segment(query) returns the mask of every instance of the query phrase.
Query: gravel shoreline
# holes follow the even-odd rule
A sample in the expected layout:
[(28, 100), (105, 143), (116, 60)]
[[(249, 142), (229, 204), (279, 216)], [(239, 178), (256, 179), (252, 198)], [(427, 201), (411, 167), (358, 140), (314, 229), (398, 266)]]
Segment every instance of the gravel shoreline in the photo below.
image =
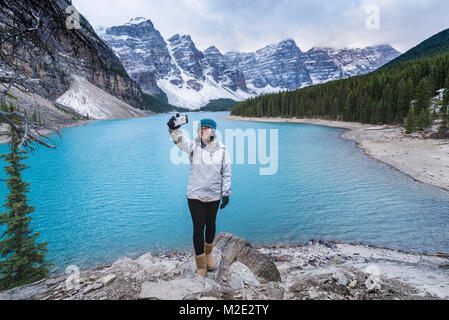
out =
[(449, 140), (423, 139), (416, 135), (406, 135), (404, 129), (400, 127), (382, 126), (376, 126), (358, 123), (328, 120), (316, 119), (274, 118), (262, 118), (233, 116), (229, 115), (222, 118), (231, 120), (279, 123), (299, 123), (319, 125), (347, 129), (349, 129), (340, 136), (344, 139), (354, 141), (358, 147), (364, 151), (367, 156), (387, 164), (392, 167), (406, 174), (417, 181), (435, 186), (449, 192)]
[(427, 255), (364, 245), (327, 241), (310, 241), (303, 245), (253, 247), (248, 241), (228, 233), (220, 233), (215, 237), (213, 254), (217, 264), (216, 269), (207, 273), (205, 279), (194, 273), (196, 269), (193, 252), (170, 252), (158, 255), (145, 254), (135, 259), (124, 257), (109, 265), (100, 266), (74, 274), (60, 275), (28, 285), (0, 293), (0, 300), (205, 300), (422, 300), (449, 299), (449, 254)]

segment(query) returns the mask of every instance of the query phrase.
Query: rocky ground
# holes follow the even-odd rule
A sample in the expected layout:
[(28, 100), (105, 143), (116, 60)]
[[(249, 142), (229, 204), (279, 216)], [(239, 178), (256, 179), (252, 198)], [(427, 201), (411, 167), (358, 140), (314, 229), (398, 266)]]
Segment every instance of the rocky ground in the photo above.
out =
[(429, 255), (410, 253), (358, 244), (316, 241), (309, 241), (306, 245), (267, 247), (252, 247), (248, 241), (227, 233), (222, 233), (216, 236), (213, 253), (218, 267), (203, 278), (195, 273), (194, 255), (188, 252), (172, 252), (157, 256), (146, 254), (134, 260), (125, 257), (108, 266), (100, 266), (90, 270), (59, 276), (5, 292), (0, 294), (0, 300), (22, 299), (43, 300), (128, 300), (136, 299), (185, 300), (205, 300), (216, 299), (236, 300), (240, 299), (251, 300), (257, 299), (266, 300), (340, 299), (359, 300), (384, 299), (392, 300), (413, 299), (449, 299), (449, 254)]
[(405, 134), (405, 129), (401, 127), (396, 127), (383, 126), (379, 127), (373, 127), (348, 131), (342, 134), (342, 138), (354, 141), (369, 156), (375, 159), (383, 162), (397, 169), (418, 181), (436, 186), (445, 190), (449, 191), (449, 140), (445, 139), (431, 139), (420, 133), (414, 133), (409, 135)]

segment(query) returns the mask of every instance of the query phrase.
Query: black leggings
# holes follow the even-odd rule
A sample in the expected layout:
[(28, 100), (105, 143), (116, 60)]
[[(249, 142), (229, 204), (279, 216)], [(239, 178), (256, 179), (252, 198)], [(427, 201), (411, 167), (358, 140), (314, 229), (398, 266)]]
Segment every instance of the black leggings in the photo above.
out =
[[(193, 242), (196, 255), (200, 255), (204, 253), (204, 243), (205, 241), (210, 244), (212, 244), (215, 237), (216, 227), (216, 217), (220, 201), (216, 201), (203, 203), (199, 200), (193, 199), (188, 199), (188, 203), (192, 219), (193, 225)], [(204, 229), (205, 231), (206, 235), (204, 238)]]

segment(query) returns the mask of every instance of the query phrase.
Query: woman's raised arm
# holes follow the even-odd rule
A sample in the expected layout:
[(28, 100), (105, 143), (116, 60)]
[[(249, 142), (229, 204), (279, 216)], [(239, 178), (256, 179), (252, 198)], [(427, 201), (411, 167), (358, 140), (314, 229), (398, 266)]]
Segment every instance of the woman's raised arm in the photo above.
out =
[(169, 132), (172, 140), (178, 148), (185, 152), (189, 154), (192, 152), (193, 148), (193, 143), (187, 136), (183, 135), (182, 129), (181, 128), (173, 129), (173, 130), (169, 128)]

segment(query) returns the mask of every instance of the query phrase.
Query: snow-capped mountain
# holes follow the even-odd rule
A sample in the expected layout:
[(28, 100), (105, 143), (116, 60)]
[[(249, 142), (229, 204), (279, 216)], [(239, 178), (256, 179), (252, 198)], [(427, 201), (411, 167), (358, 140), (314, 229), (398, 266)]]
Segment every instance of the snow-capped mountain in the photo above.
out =
[(130, 76), (140, 85), (142, 89), (151, 94), (160, 94), (160, 89), (157, 85), (157, 79), (167, 76), (180, 77), (180, 72), (176, 68), (168, 51), (166, 43), (158, 31), (154, 27), (151, 21), (141, 18), (135, 18), (126, 24), (105, 29), (103, 28), (96, 30), (100, 37), (103, 37), (119, 58)]
[(400, 55), (401, 54), (389, 45), (379, 45), (363, 48), (358, 48), (352, 49), (346, 48), (342, 49), (324, 48), (313, 48), (306, 52), (307, 57), (306, 64), (308, 68), (311, 72), (311, 76), (314, 83), (320, 83), (343, 78), (355, 76), (368, 73), (373, 71)]
[(358, 48), (352, 49), (313, 48), (306, 52), (302, 52), (293, 39), (288, 39), (275, 44), (269, 45), (253, 53), (246, 53), (232, 52), (225, 54), (226, 60), (232, 67), (242, 69), (248, 87), (259, 93), (283, 90), (292, 90), (311, 85), (363, 74), (373, 71), (401, 54), (389, 45), (383, 45), (368, 47), (362, 49)]
[(298, 47), (292, 39), (288, 39), (275, 44), (269, 45), (252, 53), (246, 53), (232, 52), (225, 54), (225, 59), (227, 63), (233, 67), (242, 70), (248, 86), (259, 94), (265, 91), (282, 90), (292, 90), (313, 84), (309, 74), (309, 71), (304, 63), (308, 58)]
[(165, 41), (151, 21), (144, 18), (134, 18), (124, 25), (97, 30), (98, 34), (106, 41), (120, 58), (129, 75), (146, 91), (154, 95), (167, 96), (168, 102), (176, 106), (197, 109), (205, 105), (211, 100), (221, 98), (229, 98), (239, 101), (263, 93), (291, 90), (315, 84), (371, 72), (401, 54), (389, 45), (383, 45), (357, 49), (313, 48), (306, 52), (301, 51), (293, 39), (289, 39), (270, 45), (251, 53), (231, 52), (223, 54), (215, 47), (211, 46), (203, 52), (197, 49), (190, 36), (177, 34)]
[(220, 52), (211, 48), (204, 53), (198, 50), (189, 35), (174, 35), (166, 42), (161, 35), (154, 27), (151, 21), (139, 17), (122, 26), (112, 27), (98, 33), (107, 42), (120, 58), (127, 71), (134, 80), (139, 83), (142, 89), (152, 94), (159, 94), (161, 88), (172, 105), (193, 109), (197, 109), (207, 104), (211, 99), (228, 98), (236, 100), (243, 100), (254, 94), (248, 90), (243, 76), (240, 71), (231, 69), (219, 61), (223, 60)]

